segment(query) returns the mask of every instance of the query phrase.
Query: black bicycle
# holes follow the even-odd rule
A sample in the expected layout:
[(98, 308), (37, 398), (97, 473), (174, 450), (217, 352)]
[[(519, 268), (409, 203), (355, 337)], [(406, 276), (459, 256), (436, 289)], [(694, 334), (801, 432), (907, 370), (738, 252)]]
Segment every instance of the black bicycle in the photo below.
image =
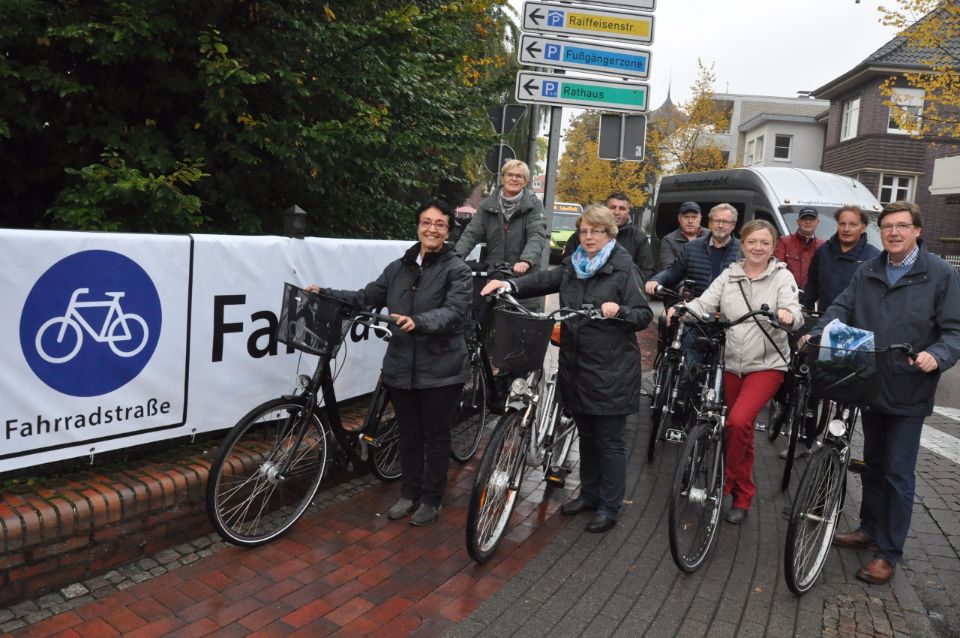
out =
[(875, 390), (877, 369), (876, 356), (904, 356), (913, 360), (915, 355), (911, 344), (896, 344), (879, 350), (850, 350), (820, 345), (818, 357), (810, 363), (812, 395), (833, 401), (832, 414), (821, 439), (817, 441), (801, 480), (791, 508), (784, 552), (784, 572), (787, 585), (793, 593), (799, 596), (810, 590), (821, 573), (828, 555), (845, 496), (847, 472), (853, 470), (851, 441), (860, 410), (869, 404)]
[(745, 321), (761, 316), (770, 320), (772, 326), (779, 327), (775, 314), (765, 304), (761, 309), (750, 312), (733, 321), (727, 321), (718, 313), (707, 313), (699, 316), (688, 312), (685, 307), (679, 306), (673, 320), (685, 315), (703, 328), (703, 335), (695, 338), (695, 348), (704, 355), (703, 360), (692, 368), (698, 391), (691, 399), (690, 425), (674, 476), (669, 507), (669, 538), (671, 554), (678, 567), (687, 572), (693, 572), (703, 564), (716, 540), (721, 513), (725, 478), (724, 425), (727, 408), (724, 403), (723, 379), (726, 330)]
[[(660, 440), (682, 443), (686, 434), (683, 429), (667, 426), (678, 422), (684, 426), (686, 422), (686, 408), (681, 397), (681, 390), (684, 384), (686, 358), (683, 347), (683, 335), (688, 328), (679, 321), (674, 321), (669, 327), (665, 327), (658, 335), (658, 347), (653, 366), (653, 387), (649, 394), (652, 421), (647, 450), (648, 461), (653, 462)], [(661, 286), (657, 287), (655, 294), (666, 300), (679, 301), (689, 301), (692, 295), (693, 280), (685, 280), (677, 292)]]
[(267, 401), (253, 408), (227, 433), (210, 467), (206, 491), (207, 511), (213, 527), (224, 540), (241, 546), (256, 546), (277, 538), (290, 529), (305, 512), (318, 490), (332, 456), (328, 448), (331, 435), (339, 445), (339, 459), (348, 469), (366, 460), (378, 477), (399, 477), (398, 428), (382, 389), (376, 393), (365, 425), (358, 431), (348, 431), (343, 426), (338, 409), (331, 364), (342, 344), (346, 333), (353, 324), (362, 324), (382, 338), (389, 339), (391, 318), (354, 307), (334, 298), (306, 291), (290, 284), (285, 284), (283, 306), (278, 324), (278, 340), (319, 358), (313, 374), (298, 376), (299, 392)]

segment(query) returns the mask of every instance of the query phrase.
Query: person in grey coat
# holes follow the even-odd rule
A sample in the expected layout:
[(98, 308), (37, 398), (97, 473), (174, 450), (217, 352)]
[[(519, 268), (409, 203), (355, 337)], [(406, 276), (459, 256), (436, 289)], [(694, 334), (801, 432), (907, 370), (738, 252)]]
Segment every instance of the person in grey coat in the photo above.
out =
[(402, 480), (401, 497), (388, 513), (390, 520), (398, 520), (415, 511), (411, 525), (427, 525), (438, 517), (446, 484), (452, 425), (463, 386), (468, 378), (468, 357), (463, 326), (472, 302), (472, 272), (445, 241), (454, 222), (453, 211), (445, 201), (430, 199), (417, 209), (419, 241), (408, 249), (402, 257), (390, 263), (376, 281), (357, 291), (328, 290), (312, 284), (307, 290), (320, 291), (358, 306), (388, 309), (396, 324), (384, 358), (382, 373), (399, 421)]
[(932, 413), (934, 397), (941, 373), (955, 364), (960, 356), (960, 277), (953, 267), (925, 249), (921, 240), (922, 220), (917, 204), (901, 201), (886, 205), (878, 218), (884, 252), (860, 266), (847, 287), (832, 303), (810, 335), (819, 336), (834, 318), (854, 327), (872, 331), (877, 349), (907, 341), (918, 354), (913, 362), (899, 351), (877, 358), (877, 386), (869, 407), (862, 412), (866, 472), (863, 476), (863, 495), (858, 529), (835, 534), (833, 544), (842, 548), (873, 549), (875, 558), (856, 573), (857, 578), (873, 584), (884, 584), (894, 575), (909, 530), (915, 493), (915, 469), (924, 418)]
[(561, 324), (558, 384), (562, 405), (573, 413), (580, 437), (580, 457), (581, 493), (577, 498), (564, 504), (561, 512), (572, 515), (587, 510), (596, 512), (586, 530), (596, 533), (605, 532), (616, 524), (625, 492), (627, 454), (624, 439), (626, 415), (636, 413), (639, 405), (641, 365), (635, 332), (644, 329), (653, 316), (642, 290), (642, 281), (629, 253), (615, 241), (618, 227), (610, 210), (599, 204), (587, 209), (576, 223), (582, 246), (564, 260), (559, 267), (506, 282), (490, 281), (481, 292), (488, 295), (499, 288), (512, 287), (518, 297), (529, 297), (559, 292), (561, 306), (579, 308), (585, 303), (599, 307), (606, 318), (615, 318), (620, 321), (594, 320), (576, 317)]
[(525, 188), (530, 178), (530, 170), (524, 162), (517, 160), (508, 160), (501, 169), (502, 185), (494, 193), (484, 200), (456, 243), (455, 252), (465, 259), (478, 243), (486, 243), (486, 259), (482, 266), (487, 269), (503, 265), (509, 266), (514, 274), (519, 276), (538, 269), (548, 240), (547, 226), (543, 206), (534, 194)]
[(664, 236), (661, 241), (659, 258), (661, 270), (666, 269), (682, 252), (685, 244), (702, 236), (705, 231), (701, 224), (701, 207), (695, 202), (688, 201), (681, 203), (677, 217), (678, 223), (678, 228)]

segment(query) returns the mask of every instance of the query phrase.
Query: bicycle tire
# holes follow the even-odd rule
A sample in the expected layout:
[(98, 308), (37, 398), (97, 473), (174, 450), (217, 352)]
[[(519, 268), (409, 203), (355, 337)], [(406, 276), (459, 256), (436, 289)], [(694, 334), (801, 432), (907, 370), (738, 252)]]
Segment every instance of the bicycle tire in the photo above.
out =
[(789, 408), (788, 424), (790, 428), (788, 450), (780, 485), (781, 492), (787, 491), (792, 477), (792, 471), (801, 429), (805, 424), (806, 408), (808, 397), (808, 389), (802, 384), (793, 395), (792, 402)]
[[(271, 541), (288, 531), (305, 512), (318, 490), (326, 469), (329, 426), (323, 413), (304, 414), (305, 399), (301, 397), (284, 397), (265, 402), (247, 413), (229, 432), (221, 444), (210, 468), (206, 492), (207, 512), (213, 527), (224, 540), (233, 544), (251, 547)], [(289, 458), (293, 459), (285, 478), (278, 478), (275, 471)], [(293, 449), (300, 427), (307, 427), (297, 448)]]
[(784, 554), (784, 572), (787, 585), (795, 595), (801, 596), (812, 588), (820, 574), (831, 546), (833, 535), (840, 512), (841, 493), (846, 473), (840, 450), (836, 446), (828, 444), (814, 452), (803, 476), (794, 501), (787, 530)]
[(482, 362), (477, 356), (471, 361), (469, 378), (463, 389), (451, 433), (451, 457), (459, 463), (465, 463), (473, 457), (479, 447), (487, 417), (487, 407), (489, 399), (488, 390)]
[(775, 395), (771, 400), (768, 408), (767, 431), (768, 441), (773, 442), (779, 437), (782, 432), (782, 426), (786, 409), (789, 405), (789, 392), (781, 398)]
[(557, 412), (556, 421), (554, 425), (554, 436), (550, 451), (548, 463), (549, 467), (556, 467), (570, 470), (566, 466), (571, 449), (578, 438), (578, 431), (573, 416), (560, 408)]
[(516, 502), (526, 468), (525, 458), (530, 430), (522, 427), (522, 415), (516, 410), (509, 411), (500, 419), (483, 455), (480, 467), (474, 482), (467, 514), (466, 539), (468, 552), (472, 559), (479, 563), (485, 562), (493, 556), (505, 533)]
[(392, 407), (388, 405), (384, 410), (389, 410), (390, 414), (386, 418), (381, 420), (378, 426), (374, 444), (370, 444), (369, 449), (368, 463), (373, 474), (380, 480), (384, 482), (392, 482), (398, 480), (403, 474), (400, 455), (400, 440), (399, 421), (392, 413)]
[(671, 360), (665, 366), (660, 374), (663, 375), (659, 393), (654, 398), (654, 411), (652, 415), (651, 429), (647, 451), (648, 463), (654, 460), (659, 443), (662, 437), (666, 421), (670, 414), (669, 409), (669, 398), (672, 393), (676, 375), (675, 365)]
[(723, 496), (724, 474), (724, 460), (721, 440), (714, 438), (712, 424), (701, 422), (694, 426), (689, 433), (677, 466), (672, 487), (668, 518), (670, 549), (674, 561), (681, 570), (690, 573), (695, 571), (703, 564), (715, 542), (719, 528)]

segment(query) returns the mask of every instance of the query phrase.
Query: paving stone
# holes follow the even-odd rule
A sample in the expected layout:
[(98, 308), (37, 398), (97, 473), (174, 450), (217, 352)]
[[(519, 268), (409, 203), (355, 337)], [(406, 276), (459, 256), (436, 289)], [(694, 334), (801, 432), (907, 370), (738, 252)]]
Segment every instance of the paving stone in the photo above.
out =
[(75, 583), (65, 588), (61, 589), (60, 591), (64, 598), (68, 600), (72, 600), (83, 596), (91, 591), (87, 587), (80, 583)]

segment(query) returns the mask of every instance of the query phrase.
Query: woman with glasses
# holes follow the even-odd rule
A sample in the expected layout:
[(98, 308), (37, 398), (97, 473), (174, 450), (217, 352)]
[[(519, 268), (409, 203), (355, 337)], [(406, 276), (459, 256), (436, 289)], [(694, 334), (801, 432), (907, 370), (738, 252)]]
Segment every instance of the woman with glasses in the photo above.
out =
[[(724, 495), (732, 494), (732, 504), (725, 517), (728, 522), (738, 525), (745, 520), (756, 492), (752, 476), (754, 460), (754, 422), (761, 409), (774, 395), (783, 381), (789, 363), (790, 349), (786, 333), (758, 319), (734, 326), (727, 331), (723, 379), (724, 401), (728, 408), (724, 432), (725, 474)], [(786, 263), (774, 259), (774, 252), (778, 234), (773, 225), (764, 220), (754, 220), (743, 225), (740, 242), (744, 256), (721, 273), (699, 297), (685, 304), (689, 311), (696, 314), (719, 312), (732, 320), (766, 306), (775, 313), (781, 326), (792, 330), (802, 326), (803, 320), (796, 282)], [(667, 310), (668, 324), (676, 311), (675, 307)]]
[(517, 297), (532, 297), (559, 292), (561, 306), (575, 308), (587, 305), (601, 309), (604, 317), (620, 321), (608, 321), (573, 318), (561, 324), (558, 385), (563, 406), (573, 412), (580, 438), (580, 467), (581, 493), (577, 498), (564, 504), (561, 512), (571, 515), (587, 510), (595, 513), (586, 530), (596, 533), (606, 532), (616, 524), (625, 492), (627, 454), (624, 439), (625, 417), (638, 411), (641, 372), (639, 350), (635, 332), (644, 329), (653, 316), (642, 290), (642, 280), (629, 252), (615, 241), (618, 229), (613, 212), (599, 204), (588, 208), (576, 223), (581, 245), (556, 268), (508, 281), (491, 281), (482, 290), (485, 295), (504, 287), (512, 287)]
[(530, 191), (525, 188), (530, 178), (530, 170), (524, 162), (515, 159), (505, 162), (501, 171), (501, 186), (481, 203), (477, 211), (457, 242), (455, 251), (465, 259), (477, 244), (486, 242), (486, 260), (481, 266), (486, 270), (506, 264), (517, 276), (538, 270), (548, 238), (546, 220), (543, 207), (539, 199)]
[(387, 514), (391, 520), (401, 519), (414, 512), (410, 524), (420, 526), (432, 523), (439, 514), (447, 480), (447, 469), (450, 452), (450, 432), (463, 385), (468, 377), (468, 358), (463, 328), (472, 300), (472, 275), (470, 269), (453, 251), (453, 246), (446, 241), (455, 218), (451, 207), (444, 201), (432, 199), (423, 203), (416, 211), (418, 241), (398, 259), (388, 265), (378, 279), (359, 291), (328, 290), (312, 284), (307, 290), (321, 291), (355, 305), (387, 309), (396, 322), (382, 365), (384, 383), (389, 387), (400, 426), (400, 456), (402, 475), (401, 497)]

